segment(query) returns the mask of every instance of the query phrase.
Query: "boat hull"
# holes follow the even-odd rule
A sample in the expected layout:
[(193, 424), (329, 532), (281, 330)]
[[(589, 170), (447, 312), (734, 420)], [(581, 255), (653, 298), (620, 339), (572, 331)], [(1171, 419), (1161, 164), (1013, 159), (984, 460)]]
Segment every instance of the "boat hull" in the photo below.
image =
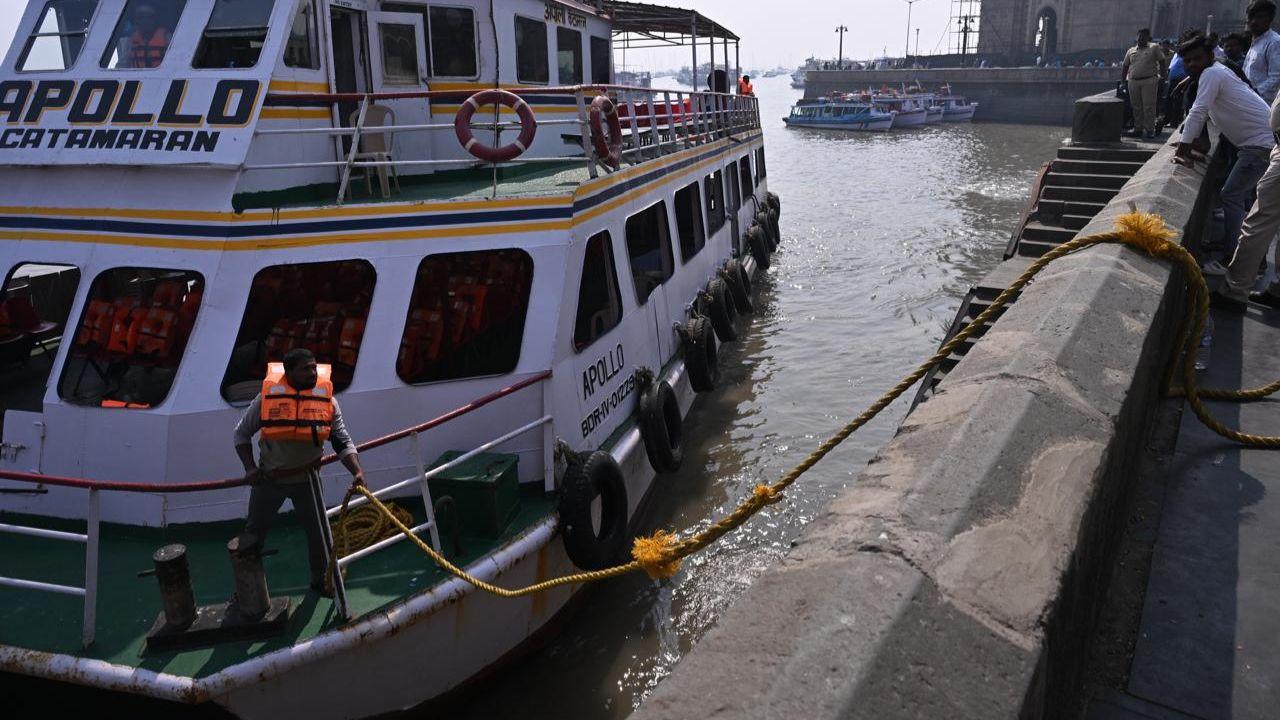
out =
[(795, 121), (789, 118), (784, 118), (784, 122), (790, 127), (830, 130), (878, 132), (888, 131), (894, 126), (894, 120), (891, 116), (886, 118), (877, 118), (865, 121), (840, 123), (828, 123), (801, 121)]
[(927, 121), (927, 111), (923, 109), (906, 111), (898, 111), (895, 115), (892, 122), (892, 127), (895, 129), (901, 128), (918, 127), (925, 125)]
[(931, 108), (927, 111), (926, 120), (926, 124), (938, 124), (944, 122), (944, 111), (940, 108)]
[(977, 106), (975, 105), (945, 109), (943, 116), (943, 121), (950, 123), (962, 123), (972, 121)]

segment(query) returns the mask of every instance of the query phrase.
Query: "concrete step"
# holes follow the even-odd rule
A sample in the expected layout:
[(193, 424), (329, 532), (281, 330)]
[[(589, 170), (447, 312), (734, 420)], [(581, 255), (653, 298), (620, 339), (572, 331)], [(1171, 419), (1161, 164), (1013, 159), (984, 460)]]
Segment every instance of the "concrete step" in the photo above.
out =
[(1140, 161), (1136, 162), (1093, 159), (1060, 159), (1053, 161), (1051, 168), (1053, 172), (1118, 176), (1130, 178), (1140, 170), (1144, 163)]
[(1107, 161), (1144, 162), (1150, 159), (1155, 153), (1153, 149), (1137, 148), (1103, 148), (1081, 147), (1061, 147), (1058, 152), (1058, 158), (1066, 160), (1100, 160)]
[(1058, 220), (1055, 224), (1068, 229), (1079, 231), (1088, 225), (1093, 219), (1093, 215), (1081, 215), (1067, 214), (1058, 216)]
[(1036, 258), (1041, 257), (1062, 243), (1051, 242), (1040, 240), (1036, 240), (1022, 239), (1018, 245), (1018, 255), (1025, 257)]
[(1091, 218), (1097, 215), (1105, 207), (1105, 203), (1099, 202), (1077, 202), (1062, 200), (1053, 200), (1041, 198), (1037, 205), (1037, 214), (1052, 216), (1061, 216), (1070, 215), (1083, 216)]
[(1021, 241), (1030, 240), (1046, 241), (1060, 244), (1069, 241), (1076, 236), (1077, 230), (1060, 226), (1050, 225), (1038, 222), (1029, 222), (1024, 229), (1021, 237)]
[(1083, 187), (1046, 184), (1042, 192), (1042, 199), (1070, 201), (1072, 202), (1107, 203), (1118, 194), (1118, 189), (1110, 188)]
[(1128, 176), (1106, 175), (1086, 173), (1059, 172), (1055, 170), (1047, 174), (1045, 180), (1045, 186), (1062, 186), (1075, 187), (1121, 189), (1128, 181)]

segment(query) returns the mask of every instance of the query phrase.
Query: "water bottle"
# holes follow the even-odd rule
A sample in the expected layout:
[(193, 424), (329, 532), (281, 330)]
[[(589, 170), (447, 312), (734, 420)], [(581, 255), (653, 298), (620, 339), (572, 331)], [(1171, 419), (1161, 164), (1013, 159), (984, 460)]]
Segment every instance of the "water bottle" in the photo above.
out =
[(1211, 317), (1206, 326), (1195, 356), (1195, 371), (1204, 371), (1208, 370), (1210, 363), (1210, 357), (1213, 332), (1213, 325)]

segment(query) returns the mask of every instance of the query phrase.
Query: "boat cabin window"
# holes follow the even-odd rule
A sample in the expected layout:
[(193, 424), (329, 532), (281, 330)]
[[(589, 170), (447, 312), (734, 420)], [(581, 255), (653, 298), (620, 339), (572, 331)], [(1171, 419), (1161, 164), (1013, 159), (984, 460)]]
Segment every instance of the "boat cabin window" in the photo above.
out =
[(764, 148), (762, 147), (755, 150), (756, 172), (756, 180), (758, 182), (766, 177), (765, 155)]
[(101, 67), (112, 69), (147, 69), (159, 67), (171, 43), (173, 32), (185, 7), (186, 0), (128, 0), (101, 58)]
[(546, 23), (525, 17), (515, 16), (516, 60), (517, 80), (522, 83), (549, 83), (548, 35)]
[(674, 266), (665, 201), (660, 201), (626, 220), (626, 240), (630, 265), (638, 303), (643, 305), (654, 290), (674, 274)]
[(74, 266), (25, 263), (14, 268), (0, 293), (0, 423), (6, 410), (40, 411), (47, 383), (60, 343), (75, 336), (63, 330), (80, 281), (80, 270)]
[(59, 396), (70, 403), (108, 408), (147, 408), (160, 404), (167, 397), (175, 378), (201, 304), (204, 280), (200, 274), (192, 271), (126, 267), (108, 270), (99, 274), (90, 287), (59, 385)]
[(284, 60), (287, 67), (308, 69), (320, 69), (317, 36), (315, 0), (307, 0), (298, 6), (290, 27), (290, 33), (285, 47)]
[(719, 170), (705, 177), (705, 192), (706, 198), (708, 234), (713, 236), (724, 224), (726, 219), (725, 196), (723, 178), (723, 171)]
[(754, 195), (754, 187), (750, 159), (750, 155), (740, 158), (739, 163), (739, 174), (743, 201)]
[(193, 68), (245, 68), (256, 66), (266, 37), (275, 0), (216, 0), (196, 52)]
[(623, 310), (611, 238), (607, 230), (590, 237), (586, 245), (579, 291), (574, 338), (575, 352), (581, 352), (619, 324), (622, 318)]
[(558, 84), (563, 85), (576, 85), (581, 84), (583, 76), (583, 58), (582, 37), (580, 32), (559, 26), (557, 30), (557, 46)]
[(610, 38), (590, 36), (590, 60), (592, 73), (591, 84), (607, 84), (611, 82), (610, 73), (612, 48)]
[(418, 56), (417, 33), (414, 25), (401, 23), (379, 22), (377, 26), (382, 56), (383, 80), (386, 85), (417, 86), (420, 82), (420, 70), (418, 66)]
[(439, 254), (426, 257), (419, 266), (396, 363), (397, 374), (405, 383), (415, 384), (512, 373), (519, 360), (530, 294), (533, 269), (532, 259), (524, 250), (503, 249)]
[(429, 43), (429, 74), (433, 77), (448, 77), (473, 78), (477, 76), (476, 24), (473, 10), (469, 8), (401, 3), (382, 3), (382, 10), (389, 12), (415, 13), (422, 16)]
[(695, 182), (677, 191), (675, 195), (675, 207), (682, 261), (687, 263), (704, 247), (706, 234), (702, 218), (702, 210), (699, 191), (699, 184)]
[(736, 211), (741, 208), (742, 202), (738, 175), (737, 162), (733, 161), (727, 165), (725, 176), (728, 182), (728, 209), (731, 211)]
[(221, 386), (223, 398), (232, 403), (249, 402), (260, 390), (268, 362), (281, 362), (288, 351), (300, 347), (312, 350), (319, 363), (332, 365), (335, 391), (342, 391), (350, 385), (356, 367), (376, 278), (374, 267), (364, 259), (270, 266), (259, 271), (252, 280), (245, 311)]
[(48, 71), (65, 70), (74, 65), (83, 46), (89, 25), (98, 4), (97, 0), (51, 0), (46, 3), (34, 30), (27, 40), (16, 67), (21, 71)]

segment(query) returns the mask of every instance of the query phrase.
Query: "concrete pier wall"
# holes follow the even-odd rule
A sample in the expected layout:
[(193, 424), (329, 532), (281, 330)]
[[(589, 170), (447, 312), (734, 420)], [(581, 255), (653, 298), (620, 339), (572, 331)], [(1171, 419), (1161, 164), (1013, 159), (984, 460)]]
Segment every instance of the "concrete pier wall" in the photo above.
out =
[(981, 121), (1071, 126), (1075, 99), (1081, 97), (1114, 90), (1120, 75), (1120, 68), (962, 68), (927, 70), (878, 70), (810, 71), (806, 77), (805, 97), (817, 97), (836, 91), (851, 91), (884, 86), (897, 87), (918, 81), (929, 91), (949, 83), (953, 92), (980, 103), (974, 119)]
[[(1057, 261), (1041, 274), (946, 379), (932, 399), (917, 408), (854, 484), (805, 530), (785, 559), (758, 579), (659, 686), (634, 717), (638, 720), (689, 718), (1052, 718), (1064, 716), (1079, 688), (1078, 667), (1103, 591), (1125, 498), (1167, 367), (1183, 306), (1181, 280), (1169, 266), (1121, 246), (1098, 246)], [(1209, 194), (1204, 165), (1191, 169), (1171, 164), (1172, 147), (1164, 147), (1081, 233), (1107, 232), (1130, 205), (1160, 214), (1187, 238), (1197, 238), (1203, 226)]]

